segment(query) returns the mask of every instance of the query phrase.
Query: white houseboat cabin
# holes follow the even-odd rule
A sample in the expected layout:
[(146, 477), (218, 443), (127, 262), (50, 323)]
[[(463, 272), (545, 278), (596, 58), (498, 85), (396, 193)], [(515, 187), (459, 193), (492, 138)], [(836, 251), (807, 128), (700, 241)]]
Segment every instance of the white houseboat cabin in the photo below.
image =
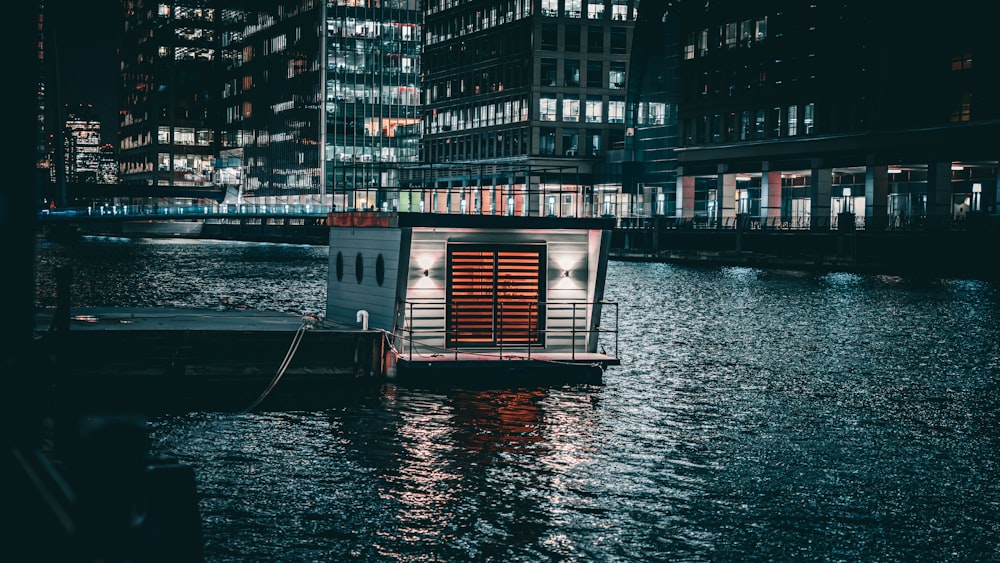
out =
[(579, 376), (584, 379), (599, 378), (607, 366), (620, 364), (617, 355), (618, 305), (603, 300), (613, 219), (468, 215), (369, 211), (330, 213), (330, 254), (326, 317), (344, 323), (363, 323), (367, 329), (386, 332), (387, 351), (382, 361), (386, 375), (456, 376), (471, 379), (488, 372), (533, 377), (554, 374)]

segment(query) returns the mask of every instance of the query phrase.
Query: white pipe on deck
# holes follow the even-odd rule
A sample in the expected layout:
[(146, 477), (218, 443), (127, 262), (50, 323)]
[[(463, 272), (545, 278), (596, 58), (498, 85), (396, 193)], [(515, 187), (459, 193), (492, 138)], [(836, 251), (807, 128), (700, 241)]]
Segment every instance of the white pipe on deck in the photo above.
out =
[(362, 330), (368, 330), (368, 319), (369, 315), (368, 311), (364, 310), (359, 310), (357, 313), (357, 322), (362, 323)]

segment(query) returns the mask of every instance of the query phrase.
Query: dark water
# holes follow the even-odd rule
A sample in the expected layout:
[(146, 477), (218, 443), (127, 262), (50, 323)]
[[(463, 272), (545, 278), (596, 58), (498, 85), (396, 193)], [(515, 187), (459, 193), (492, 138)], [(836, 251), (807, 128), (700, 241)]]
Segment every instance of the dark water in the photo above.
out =
[[(316, 412), (188, 413), (155, 419), (150, 423), (156, 451), (177, 456), (196, 469), (208, 561), (999, 561), (1000, 555), (1000, 295), (996, 286), (982, 281), (827, 274), (611, 262), (606, 297), (620, 303), (622, 366), (609, 368), (602, 384), (534, 388), (425, 390), (392, 385), (332, 399), (328, 409)], [(75, 305), (145, 305), (276, 309), (304, 313), (325, 309), (326, 248), (218, 242), (90, 240), (73, 247), (44, 246), (39, 249), (39, 304), (54, 305), (55, 292), (50, 273), (56, 264), (73, 264)]]

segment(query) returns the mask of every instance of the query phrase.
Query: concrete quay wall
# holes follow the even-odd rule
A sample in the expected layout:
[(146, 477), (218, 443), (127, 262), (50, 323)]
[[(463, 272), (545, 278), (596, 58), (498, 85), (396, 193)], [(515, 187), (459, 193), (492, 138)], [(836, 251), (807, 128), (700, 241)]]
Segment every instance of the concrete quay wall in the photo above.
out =
[(837, 271), (897, 275), (912, 275), (942, 277), (966, 277), (994, 280), (1000, 279), (1000, 233), (994, 229), (882, 231), (856, 231), (704, 230), (678, 230), (629, 229), (615, 231), (611, 259), (735, 265), (788, 269)]

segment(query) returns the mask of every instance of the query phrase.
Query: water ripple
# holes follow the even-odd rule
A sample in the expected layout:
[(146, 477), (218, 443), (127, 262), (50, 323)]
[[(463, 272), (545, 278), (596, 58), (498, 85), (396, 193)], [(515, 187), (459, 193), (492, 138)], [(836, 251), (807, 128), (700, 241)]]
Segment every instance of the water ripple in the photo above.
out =
[[(345, 399), (320, 412), (232, 414), (201, 412), (158, 419), (150, 423), (155, 449), (192, 465), (196, 470), (209, 561), (728, 561), (761, 560), (858, 561), (1000, 561), (1000, 309), (996, 285), (983, 282), (612, 262), (606, 298), (620, 303), (622, 365), (608, 370), (602, 385), (426, 391), (394, 385)], [(74, 269), (73, 303), (92, 305), (163, 305), (315, 311), (325, 308), (326, 249), (233, 243), (133, 243), (93, 241), (69, 247), (48, 247), (40, 253), (38, 302), (54, 305), (53, 267), (69, 263)]]

